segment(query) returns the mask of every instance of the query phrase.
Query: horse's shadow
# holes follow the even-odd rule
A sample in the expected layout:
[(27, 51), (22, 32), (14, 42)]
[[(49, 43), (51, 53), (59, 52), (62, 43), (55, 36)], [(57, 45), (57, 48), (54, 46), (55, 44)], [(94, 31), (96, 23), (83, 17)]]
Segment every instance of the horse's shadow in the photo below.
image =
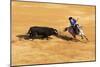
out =
[[(62, 39), (63, 40), (76, 42), (83, 42), (78, 39), (74, 39), (71, 37), (64, 35), (58, 35), (55, 37)], [(34, 38), (33, 39), (28, 36), (26, 35), (17, 35), (15, 36), (19, 38), (19, 40), (25, 39), (23, 40), (28, 40), (32, 39), (32, 40), (35, 39), (42, 39), (42, 40), (44, 39), (40, 37)], [(49, 37), (48, 41), (49, 39), (53, 39)]]
[(58, 38), (69, 41), (73, 40), (73, 38), (65, 35), (57, 35), (59, 36), (55, 36)]
[(64, 35), (59, 35), (55, 37), (59, 38), (63, 40), (76, 42), (84, 42), (78, 39), (75, 39), (71, 37)]

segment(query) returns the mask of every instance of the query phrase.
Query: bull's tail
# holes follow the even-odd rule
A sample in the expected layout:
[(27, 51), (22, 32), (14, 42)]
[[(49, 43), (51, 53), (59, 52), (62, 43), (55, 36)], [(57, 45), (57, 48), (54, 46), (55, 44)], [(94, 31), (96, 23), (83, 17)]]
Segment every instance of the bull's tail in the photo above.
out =
[(30, 28), (27, 33), (28, 36), (31, 32), (31, 28)]

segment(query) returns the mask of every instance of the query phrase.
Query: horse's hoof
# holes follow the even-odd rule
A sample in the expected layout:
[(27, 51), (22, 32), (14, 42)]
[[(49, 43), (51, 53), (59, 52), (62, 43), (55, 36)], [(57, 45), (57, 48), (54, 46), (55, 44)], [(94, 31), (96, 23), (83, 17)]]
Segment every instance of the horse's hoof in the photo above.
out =
[(81, 39), (83, 39), (82, 37)]

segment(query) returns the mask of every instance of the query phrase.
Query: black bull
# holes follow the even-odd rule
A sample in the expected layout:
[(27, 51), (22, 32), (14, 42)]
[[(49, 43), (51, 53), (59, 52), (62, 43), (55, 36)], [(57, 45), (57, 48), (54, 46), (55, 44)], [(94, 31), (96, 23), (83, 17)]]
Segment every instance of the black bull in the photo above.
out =
[(38, 38), (47, 38), (52, 35), (56, 35), (54, 36), (58, 35), (58, 33), (56, 29), (47, 27), (43, 27), (33, 26), (35, 27), (30, 27), (30, 28), (27, 34), (29, 38), (33, 38), (31, 39)]

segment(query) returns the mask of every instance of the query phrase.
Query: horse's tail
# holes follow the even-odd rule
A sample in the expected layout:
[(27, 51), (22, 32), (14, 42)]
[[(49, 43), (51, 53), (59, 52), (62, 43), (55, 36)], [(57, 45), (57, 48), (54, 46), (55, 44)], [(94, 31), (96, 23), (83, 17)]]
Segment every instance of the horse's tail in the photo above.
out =
[(64, 30), (64, 32), (68, 30), (68, 28), (67, 26)]

